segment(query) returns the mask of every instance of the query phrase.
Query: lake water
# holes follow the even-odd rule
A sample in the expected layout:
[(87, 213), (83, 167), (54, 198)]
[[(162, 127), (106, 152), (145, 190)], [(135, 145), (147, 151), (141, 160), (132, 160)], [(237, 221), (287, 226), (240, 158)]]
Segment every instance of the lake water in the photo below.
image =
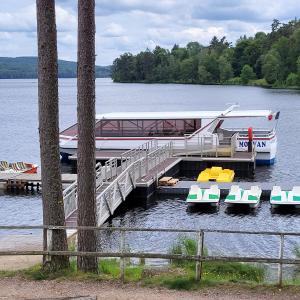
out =
[[(270, 109), (274, 111), (281, 111), (280, 118), (277, 129), (278, 141), (277, 163), (272, 167), (257, 167), (255, 180), (276, 183), (287, 182), (300, 185), (299, 173), (300, 167), (299, 142), (300, 122), (300, 95), (299, 91), (281, 90), (274, 90), (251, 87), (227, 86), (214, 86), (159, 84), (122, 84), (112, 83), (110, 79), (96, 79), (96, 109), (98, 113), (117, 111), (148, 111), (221, 110), (225, 109), (229, 103), (240, 103), (240, 109)], [(172, 196), (167, 197), (155, 197), (152, 201), (121, 210), (119, 214), (111, 221), (113, 225), (139, 226), (146, 227), (208, 228), (270, 230), (299, 230), (300, 226), (298, 211), (291, 211), (275, 214), (271, 212), (268, 203), (264, 202), (255, 213), (228, 211), (223, 204), (219, 210), (214, 212), (200, 211), (192, 212), (188, 210), (183, 198)], [(37, 80), (0, 80), (0, 159), (10, 161), (27, 161), (39, 163), (38, 125), (37, 106)], [(37, 224), (42, 223), (41, 204), (41, 197), (37, 195), (19, 195), (12, 196), (4, 194), (0, 196), (0, 225)], [(207, 239), (208, 244), (213, 251), (221, 251), (261, 253), (274, 253), (275, 240), (262, 238), (258, 242), (249, 238), (233, 236), (227, 239), (212, 236)], [(76, 122), (76, 79), (64, 79), (59, 81), (60, 109), (60, 128), (64, 129)], [(159, 234), (156, 238), (153, 234), (153, 247), (161, 246), (163, 250), (169, 247), (168, 241)], [(142, 247), (144, 238), (131, 237), (135, 247)], [(287, 251), (291, 255), (295, 241), (291, 241)], [(2, 231), (0, 235), (0, 242), (4, 235)]]

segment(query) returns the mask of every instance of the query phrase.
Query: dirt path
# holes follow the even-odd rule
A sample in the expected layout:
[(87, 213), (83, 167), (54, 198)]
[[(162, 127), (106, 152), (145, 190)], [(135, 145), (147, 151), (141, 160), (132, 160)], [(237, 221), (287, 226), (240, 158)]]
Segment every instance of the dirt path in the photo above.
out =
[(200, 291), (192, 292), (184, 292), (164, 289), (152, 288), (145, 288), (130, 284), (123, 285), (119, 283), (103, 282), (61, 281), (56, 280), (50, 281), (30, 281), (18, 278), (2, 278), (0, 281), (0, 299), (42, 299), (49, 298), (53, 299), (57, 298), (83, 296), (97, 296), (97, 299), (122, 300), (147, 300), (160, 299), (164, 300), (185, 299), (220, 299), (224, 300), (239, 299), (299, 299), (299, 295), (300, 289), (290, 288), (286, 288), (282, 290), (276, 289), (265, 289), (260, 287), (256, 289), (248, 289), (237, 286), (223, 286), (210, 288), (206, 288)]
[(32, 256), (26, 255), (28, 256), (0, 256), (0, 272), (1, 270), (8, 271), (13, 271), (18, 270), (25, 269), (40, 263), (42, 262), (42, 257), (40, 256)]

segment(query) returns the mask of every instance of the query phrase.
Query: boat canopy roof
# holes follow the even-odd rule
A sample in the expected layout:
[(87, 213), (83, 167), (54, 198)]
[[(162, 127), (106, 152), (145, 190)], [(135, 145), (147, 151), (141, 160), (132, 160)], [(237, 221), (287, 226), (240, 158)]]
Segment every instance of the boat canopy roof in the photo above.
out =
[(124, 112), (108, 113), (99, 115), (95, 115), (97, 120), (142, 120), (173, 119), (213, 119), (218, 117), (225, 118), (231, 118), (254, 117), (267, 117), (272, 114), (272, 110), (234, 110), (229, 112), (228, 112), (223, 115), (224, 111), (184, 111), (162, 112)]

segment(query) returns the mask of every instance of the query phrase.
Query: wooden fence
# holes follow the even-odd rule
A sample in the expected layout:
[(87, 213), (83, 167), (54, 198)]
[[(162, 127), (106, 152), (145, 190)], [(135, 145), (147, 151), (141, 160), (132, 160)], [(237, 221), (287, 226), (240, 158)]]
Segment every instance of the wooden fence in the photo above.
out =
[[(43, 250), (27, 251), (0, 251), (0, 256), (13, 255), (41, 255), (50, 257), (54, 255), (66, 255), (72, 257), (85, 256), (89, 256), (113, 258), (120, 258), (121, 279), (124, 280), (125, 268), (124, 258), (160, 259), (175, 260), (187, 260), (196, 262), (195, 276), (196, 280), (200, 280), (202, 276), (202, 263), (210, 261), (217, 262), (234, 262), (259, 263), (278, 264), (278, 283), (281, 287), (283, 280), (283, 265), (300, 265), (300, 258), (284, 258), (284, 247), (285, 237), (289, 236), (296, 237), (300, 237), (300, 232), (286, 232), (264, 231), (251, 231), (229, 230), (205, 229), (194, 230), (192, 229), (173, 229), (151, 228), (106, 227), (94, 227), (78, 226), (74, 227), (56, 226), (0, 226), (0, 230), (43, 230)], [(233, 234), (275, 236), (279, 238), (279, 242), (278, 257), (228, 256), (204, 254), (205, 236), (208, 233)], [(53, 230), (88, 230), (101, 231), (120, 232), (121, 236), (120, 241), (120, 252), (90, 252), (68, 251), (52, 251), (50, 246), (51, 242), (51, 235)], [(130, 252), (126, 250), (126, 232), (151, 232), (155, 233), (162, 232), (168, 233), (191, 234), (197, 235), (197, 255), (187, 255), (167, 253), (137, 252)]]

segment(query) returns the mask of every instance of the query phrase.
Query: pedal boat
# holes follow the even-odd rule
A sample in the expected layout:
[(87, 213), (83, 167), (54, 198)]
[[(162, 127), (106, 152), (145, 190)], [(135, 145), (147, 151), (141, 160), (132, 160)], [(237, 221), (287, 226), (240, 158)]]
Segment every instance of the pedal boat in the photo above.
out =
[(271, 192), (270, 201), (271, 207), (276, 208), (280, 206), (294, 206), (298, 208), (300, 208), (300, 186), (296, 186), (290, 191), (282, 191), (280, 186), (274, 186)]
[(197, 182), (206, 182), (210, 181), (223, 182), (232, 182), (235, 174), (233, 170), (227, 169), (222, 169), (222, 167), (213, 167), (211, 168), (207, 168), (199, 174), (198, 179), (197, 177)]
[(186, 202), (190, 204), (210, 204), (211, 206), (215, 206), (219, 205), (220, 197), (220, 190), (217, 185), (213, 185), (208, 189), (202, 189), (197, 185), (192, 185), (189, 192)]
[(245, 190), (241, 189), (238, 185), (233, 185), (230, 190), (228, 196), (226, 197), (225, 202), (226, 203), (230, 205), (246, 205), (250, 207), (251, 208), (257, 208), (259, 205), (262, 191), (260, 187), (256, 186), (251, 186), (250, 190)]

